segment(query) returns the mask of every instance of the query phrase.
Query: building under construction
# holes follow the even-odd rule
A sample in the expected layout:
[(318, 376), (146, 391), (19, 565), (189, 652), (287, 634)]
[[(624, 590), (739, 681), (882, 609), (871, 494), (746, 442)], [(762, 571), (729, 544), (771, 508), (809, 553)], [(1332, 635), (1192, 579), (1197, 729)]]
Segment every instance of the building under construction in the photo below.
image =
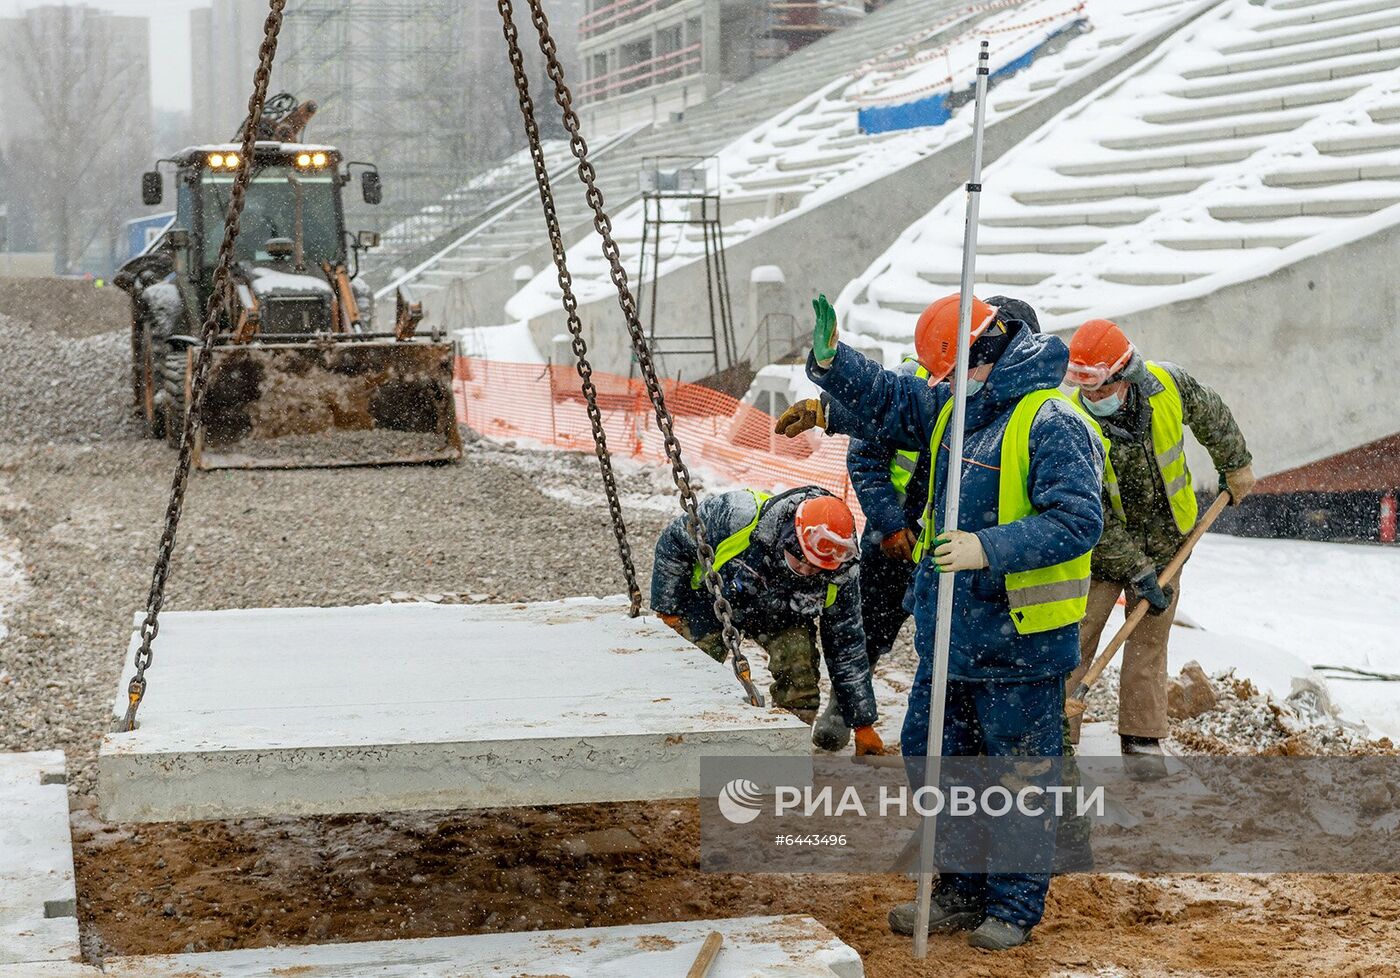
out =
[(578, 22), (579, 53), (585, 77), (577, 92), (584, 123), (599, 131), (618, 130), (634, 125), (662, 121), (710, 97), (726, 84), (747, 77), (809, 43), (861, 17), (880, 3), (863, 0), (587, 0), (587, 8)]

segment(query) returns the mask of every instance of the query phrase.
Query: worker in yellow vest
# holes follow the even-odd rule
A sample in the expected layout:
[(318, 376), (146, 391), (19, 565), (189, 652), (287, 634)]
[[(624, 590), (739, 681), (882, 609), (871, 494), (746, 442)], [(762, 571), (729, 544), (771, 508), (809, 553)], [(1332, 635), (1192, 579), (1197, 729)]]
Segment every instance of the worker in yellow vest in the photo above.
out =
[[(819, 633), (837, 707), (845, 723), (855, 730), (857, 754), (880, 754), (884, 748), (873, 726), (877, 713), (862, 625), (857, 537), (853, 515), (845, 503), (820, 487), (804, 486), (774, 495), (744, 488), (707, 497), (697, 508), (706, 541), (715, 550), (714, 563), (737, 628), (766, 649), (773, 678), (772, 701), (812, 724), (820, 705), (820, 658), (817, 641)], [(711, 594), (704, 586), (702, 568), (684, 516), (679, 516), (663, 531), (656, 544), (651, 583), (651, 606), (662, 620), (720, 662), (727, 654)]]
[[(812, 426), (927, 455), (930, 470), (922, 522), (913, 553), (916, 569), (907, 604), (915, 620), (915, 645), (919, 658), (900, 741), (905, 757), (923, 756), (928, 739), (938, 590), (952, 583), (953, 606), (943, 742), (944, 756), (1060, 756), (1063, 742), (1064, 678), (1079, 660), (1078, 630), (1090, 584), (1090, 553), (1101, 531), (1101, 446), (1060, 388), (1069, 355), (1062, 340), (1034, 333), (1027, 325), (974, 298), (968, 374), (951, 378), (956, 358), (960, 297), (954, 293), (928, 306), (916, 324), (915, 346), (928, 379), (886, 370), (837, 340), (836, 316), (823, 295), (814, 304), (816, 320), (808, 372), (825, 397), (796, 405), (779, 420), (779, 431), (792, 436)], [(1000, 951), (1023, 943), (1043, 914), (1054, 848), (1053, 830), (1018, 839), (992, 839), (992, 825), (967, 826), (968, 853), (1014, 844), (1026, 867), (1044, 867), (1046, 871), (1002, 872), (988, 859), (985, 872), (943, 871), (932, 903), (930, 934), (969, 930), (969, 944)], [(963, 458), (950, 459), (949, 438), (955, 386), (965, 385), (967, 419)], [(947, 474), (954, 464), (962, 466), (959, 527), (939, 526), (946, 502)], [(893, 907), (888, 920), (895, 933), (911, 934), (917, 921), (913, 902)]]
[(1210, 454), (1219, 474), (1219, 485), (1237, 505), (1253, 488), (1252, 460), (1241, 431), (1220, 396), (1174, 364), (1145, 361), (1119, 327), (1106, 319), (1086, 321), (1072, 336), (1066, 381), (1076, 388), (1072, 396), (1099, 430), (1109, 448), (1104, 478), (1105, 529), (1092, 555), (1092, 582), (1080, 634), (1082, 663), (1067, 682), (1073, 690), (1095, 656), (1103, 629), (1119, 595), (1126, 592), (1130, 604), (1145, 598), (1150, 613), (1128, 639), (1121, 664), (1118, 731), (1129, 773), (1146, 779), (1167, 773), (1159, 741), (1168, 734), (1167, 699), (1167, 646), (1181, 588), (1159, 584), (1158, 574), (1179, 548), (1197, 520), (1197, 498), (1185, 454), (1185, 431), (1188, 427)]

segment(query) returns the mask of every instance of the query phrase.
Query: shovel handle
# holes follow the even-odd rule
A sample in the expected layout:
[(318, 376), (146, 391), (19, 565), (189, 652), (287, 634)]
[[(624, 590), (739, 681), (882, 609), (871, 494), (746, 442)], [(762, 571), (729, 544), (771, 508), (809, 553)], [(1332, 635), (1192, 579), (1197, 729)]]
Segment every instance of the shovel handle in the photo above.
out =
[[(1149, 603), (1144, 599), (1137, 602), (1112, 640), (1096, 658), (1065, 704), (1065, 712), (1070, 717), (1077, 717), (1085, 713), (1087, 696), (1091, 686), (1095, 683), (1148, 612)], [(1165, 586), (1175, 579), (1194, 547), (1231, 501), (1229, 492), (1221, 492), (1202, 516), (1159, 576), (1159, 583)]]

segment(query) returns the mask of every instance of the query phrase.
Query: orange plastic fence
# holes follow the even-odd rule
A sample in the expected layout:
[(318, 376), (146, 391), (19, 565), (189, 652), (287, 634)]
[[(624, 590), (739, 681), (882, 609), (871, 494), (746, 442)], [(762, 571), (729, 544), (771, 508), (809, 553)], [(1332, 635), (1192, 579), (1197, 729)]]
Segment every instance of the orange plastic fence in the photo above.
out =
[[(793, 440), (773, 433), (774, 418), (729, 396), (698, 385), (663, 378), (662, 387), (686, 465), (703, 480), (771, 491), (815, 483), (844, 498), (859, 520), (861, 516), (845, 467), (847, 438), (808, 433)], [(458, 356), (454, 382), (458, 420), (482, 436), (566, 450), (592, 452), (594, 443), (577, 373), (572, 366), (514, 363)], [(667, 465), (662, 439), (643, 382), (613, 374), (593, 373), (610, 453), (646, 464)]]

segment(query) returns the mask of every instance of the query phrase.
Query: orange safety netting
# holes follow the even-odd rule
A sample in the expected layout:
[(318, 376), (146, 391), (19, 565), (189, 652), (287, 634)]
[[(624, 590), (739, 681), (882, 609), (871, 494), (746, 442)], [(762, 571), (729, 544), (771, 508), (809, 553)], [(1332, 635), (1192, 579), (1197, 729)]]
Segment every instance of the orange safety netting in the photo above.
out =
[[(860, 520), (861, 515), (845, 468), (847, 438), (810, 432), (792, 440), (775, 433), (773, 417), (724, 394), (699, 385), (662, 379), (661, 384), (686, 464), (695, 474), (732, 485), (772, 491), (814, 483), (842, 497)], [(592, 452), (594, 442), (578, 375), (573, 366), (513, 363), (469, 357), (457, 357), (454, 384), (458, 420), (484, 437), (520, 441), (550, 448)], [(669, 464), (643, 381), (595, 371), (593, 378), (609, 448), (613, 456), (661, 466)]]

